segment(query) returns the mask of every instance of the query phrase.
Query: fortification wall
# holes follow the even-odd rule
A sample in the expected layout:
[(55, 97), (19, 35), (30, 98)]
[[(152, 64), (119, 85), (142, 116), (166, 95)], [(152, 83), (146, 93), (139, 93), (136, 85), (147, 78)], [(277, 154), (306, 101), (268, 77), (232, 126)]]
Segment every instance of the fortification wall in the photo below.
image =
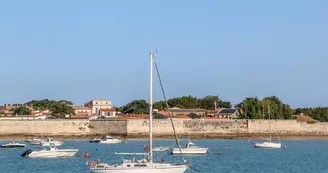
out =
[[(111, 120), (32, 120), (0, 120), (0, 136), (21, 135), (26, 135), (33, 136), (37, 134), (41, 134), (49, 136), (77, 136), (87, 136), (100, 134), (118, 135), (136, 137), (144, 137), (148, 135), (149, 121), (143, 119), (121, 120), (116, 120)], [(190, 134), (190, 136), (206, 137), (207, 135), (233, 137), (242, 137), (269, 133), (269, 120), (204, 120), (200, 119), (188, 120), (175, 119), (174, 123), (176, 130), (179, 135), (185, 135)], [(276, 131), (280, 134), (285, 136), (292, 135), (300, 136), (307, 135), (313, 136), (320, 135), (328, 135), (328, 123), (322, 123), (308, 124), (305, 122), (298, 122), (295, 120), (271, 120), (272, 131)], [(153, 136), (173, 136), (173, 131), (170, 120), (153, 120)]]
[(87, 120), (1, 120), (0, 123), (0, 135), (32, 135), (39, 134), (48, 135), (46, 134), (55, 135), (82, 135), (89, 134), (90, 130), (89, 126), (90, 122)]
[(126, 135), (127, 133), (127, 121), (125, 120), (92, 120), (91, 119), (89, 129), (90, 127), (90, 134), (103, 134), (120, 135)]

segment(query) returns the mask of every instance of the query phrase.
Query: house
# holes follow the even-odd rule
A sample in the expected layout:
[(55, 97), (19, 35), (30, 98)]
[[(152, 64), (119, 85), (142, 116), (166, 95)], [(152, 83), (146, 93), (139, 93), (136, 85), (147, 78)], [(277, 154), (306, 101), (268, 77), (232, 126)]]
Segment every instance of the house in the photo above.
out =
[(207, 110), (207, 116), (212, 117), (216, 117), (218, 114), (222, 109), (223, 108), (217, 108), (219, 109), (211, 110)]
[(206, 113), (206, 109), (186, 109), (174, 108), (170, 108), (169, 110), (172, 116), (183, 115), (187, 115), (191, 113), (194, 113), (200, 116), (205, 116)]
[(238, 113), (237, 109), (228, 108), (224, 108), (220, 110), (217, 115), (218, 115), (219, 118), (224, 118), (235, 119), (239, 116), (237, 115)]
[(109, 100), (92, 100), (90, 101), (83, 106), (91, 108), (91, 112), (92, 114), (101, 115), (101, 109), (106, 108), (111, 109), (112, 107), (112, 102)]
[(156, 113), (164, 116), (169, 117), (169, 112), (173, 119), (174, 118), (179, 118), (187, 116), (191, 113), (194, 113), (200, 116), (205, 116), (206, 114), (206, 110), (204, 109), (182, 109), (178, 108), (174, 107), (176, 108), (170, 108), (169, 111), (167, 111), (165, 110), (156, 112)]
[(85, 114), (91, 115), (92, 113), (92, 109), (88, 107), (84, 107), (74, 106), (72, 107), (76, 115), (77, 114), (82, 113), (87, 113)]
[(100, 115), (106, 117), (107, 118), (108, 116), (108, 118), (112, 117), (116, 117), (116, 112), (115, 108), (101, 108), (100, 111)]

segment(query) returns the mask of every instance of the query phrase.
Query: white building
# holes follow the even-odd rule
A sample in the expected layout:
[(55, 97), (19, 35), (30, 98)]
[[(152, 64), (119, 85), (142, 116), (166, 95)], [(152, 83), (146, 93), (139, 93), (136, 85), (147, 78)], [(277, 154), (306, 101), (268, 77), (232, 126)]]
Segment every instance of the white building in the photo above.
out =
[(116, 117), (116, 112), (115, 108), (109, 108), (111, 109), (107, 108), (104, 108), (100, 109), (100, 115), (101, 115), (107, 118), (114, 117)]
[(75, 114), (79, 114), (82, 113), (90, 115), (92, 114), (92, 109), (88, 107), (80, 107), (77, 106), (73, 107)]
[(101, 109), (111, 109), (112, 107), (112, 102), (109, 100), (92, 100), (86, 104), (84, 105), (87, 107), (91, 108), (92, 112), (92, 114), (101, 115)]

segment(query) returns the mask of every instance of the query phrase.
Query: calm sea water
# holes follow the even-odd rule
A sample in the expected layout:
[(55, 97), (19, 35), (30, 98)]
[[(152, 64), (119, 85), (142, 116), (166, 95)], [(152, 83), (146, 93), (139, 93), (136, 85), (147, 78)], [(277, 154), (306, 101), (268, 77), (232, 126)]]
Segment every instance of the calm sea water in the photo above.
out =
[[(287, 145), (287, 148), (277, 149), (254, 149), (252, 143), (257, 141), (237, 140), (193, 140), (198, 146), (209, 147), (210, 151), (206, 156), (194, 156), (181, 158), (180, 156), (164, 155), (166, 162), (186, 160), (191, 163), (194, 169), (204, 172), (211, 173), (268, 173), (266, 172), (275, 173), (328, 173), (328, 140), (304, 140), (282, 141), (283, 145)], [(87, 173), (89, 170), (86, 164), (87, 159), (81, 156), (85, 153), (91, 154), (90, 160), (100, 159), (103, 161), (111, 163), (120, 162), (122, 156), (115, 156), (113, 153), (118, 150), (122, 152), (143, 152), (143, 146), (148, 142), (145, 140), (129, 140), (127, 144), (114, 145), (89, 143), (88, 140), (66, 140), (61, 148), (76, 148), (80, 150), (76, 156), (72, 158), (48, 159), (39, 159), (23, 158), (19, 155), (28, 149), (37, 150), (36, 146), (29, 145), (22, 149), (0, 149), (0, 173), (26, 173), (24, 172), (32, 173), (46, 172), (47, 173), (68, 172), (75, 173)], [(155, 140), (153, 146), (174, 146), (174, 140)], [(9, 141), (0, 141), (0, 143), (5, 143)], [(129, 156), (123, 156), (127, 159), (130, 159)], [(181, 141), (183, 146), (186, 141)], [(218, 155), (219, 151), (223, 155)], [(196, 172), (191, 170), (186, 172)], [(159, 161), (163, 157), (159, 157)]]

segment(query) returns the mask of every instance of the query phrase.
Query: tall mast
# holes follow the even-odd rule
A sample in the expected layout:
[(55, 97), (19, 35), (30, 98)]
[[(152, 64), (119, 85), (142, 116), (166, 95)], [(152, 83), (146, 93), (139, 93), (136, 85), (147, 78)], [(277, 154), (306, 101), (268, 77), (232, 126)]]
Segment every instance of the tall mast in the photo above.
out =
[(269, 120), (269, 127), (270, 139), (270, 143), (271, 141), (271, 113), (269, 105), (268, 106)]
[(150, 90), (149, 107), (149, 162), (152, 163), (152, 120), (153, 104), (152, 91), (153, 89), (153, 53), (151, 50), (149, 55), (150, 57)]

